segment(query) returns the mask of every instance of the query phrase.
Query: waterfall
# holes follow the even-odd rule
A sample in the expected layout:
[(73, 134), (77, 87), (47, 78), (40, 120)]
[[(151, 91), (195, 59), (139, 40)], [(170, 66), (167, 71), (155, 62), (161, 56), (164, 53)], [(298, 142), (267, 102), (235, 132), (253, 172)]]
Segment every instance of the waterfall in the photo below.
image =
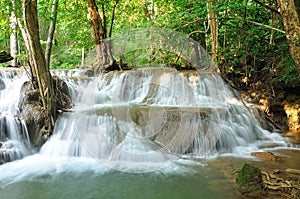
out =
[(63, 113), (59, 116), (51, 139), (47, 141), (41, 149), (41, 154), (48, 155), (71, 157), (82, 157), (93, 158), (110, 167), (124, 171), (136, 171), (145, 166), (165, 165), (177, 159), (183, 154), (191, 154), (196, 157), (207, 157), (219, 154), (232, 153), (241, 153), (241, 148), (249, 146), (259, 147), (258, 143), (275, 142), (280, 145), (285, 145), (283, 138), (276, 133), (272, 133), (262, 128), (249, 109), (237, 95), (235, 91), (223, 81), (217, 73), (180, 72), (169, 68), (159, 68), (120, 72), (112, 72), (93, 78), (65, 78), (70, 90), (75, 105), (73, 112)]
[(6, 70), (0, 70), (0, 164), (22, 158), (30, 153), (30, 143), (28, 134), (26, 126), (23, 120), (17, 116), (18, 112), (18, 105), (20, 93), (21, 88), (24, 82), (28, 79), (23, 70), (14, 69)]

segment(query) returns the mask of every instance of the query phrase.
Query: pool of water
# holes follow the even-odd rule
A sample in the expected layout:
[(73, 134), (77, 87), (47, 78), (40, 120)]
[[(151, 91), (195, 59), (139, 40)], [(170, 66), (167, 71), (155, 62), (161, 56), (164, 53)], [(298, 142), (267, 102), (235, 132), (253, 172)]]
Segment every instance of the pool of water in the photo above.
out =
[(17, 198), (24, 199), (41, 198), (45, 199), (52, 198), (130, 198), (141, 198), (145, 199), (162, 198), (167, 199), (198, 198), (239, 198), (231, 180), (225, 177), (220, 170), (209, 168), (208, 166), (197, 161), (186, 160), (182, 159), (158, 171), (146, 173), (128, 173), (116, 171), (105, 167), (98, 162), (90, 159), (75, 158), (61, 159), (55, 159), (39, 156), (33, 156), (0, 166), (1, 179), (0, 184), (0, 199), (12, 199)]

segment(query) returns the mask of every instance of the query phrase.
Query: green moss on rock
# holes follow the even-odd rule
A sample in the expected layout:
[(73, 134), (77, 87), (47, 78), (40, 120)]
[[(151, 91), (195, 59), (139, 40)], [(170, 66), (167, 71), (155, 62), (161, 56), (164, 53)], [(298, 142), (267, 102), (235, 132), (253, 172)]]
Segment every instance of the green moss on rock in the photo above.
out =
[(261, 194), (263, 189), (263, 184), (261, 170), (258, 168), (254, 166), (247, 163), (245, 163), (241, 170), (240, 170), (237, 181), (237, 189), (238, 189), (240, 193), (249, 195), (253, 195), (253, 196)]

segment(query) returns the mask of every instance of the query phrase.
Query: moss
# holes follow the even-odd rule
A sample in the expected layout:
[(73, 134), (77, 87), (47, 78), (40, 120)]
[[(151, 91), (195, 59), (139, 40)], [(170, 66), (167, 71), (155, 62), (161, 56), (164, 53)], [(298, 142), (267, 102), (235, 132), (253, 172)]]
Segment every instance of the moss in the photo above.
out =
[(246, 162), (239, 173), (237, 181), (237, 187), (239, 191), (243, 194), (245, 193), (249, 193), (253, 192), (258, 193), (262, 190), (262, 179), (261, 170), (258, 168), (254, 166), (247, 163)]

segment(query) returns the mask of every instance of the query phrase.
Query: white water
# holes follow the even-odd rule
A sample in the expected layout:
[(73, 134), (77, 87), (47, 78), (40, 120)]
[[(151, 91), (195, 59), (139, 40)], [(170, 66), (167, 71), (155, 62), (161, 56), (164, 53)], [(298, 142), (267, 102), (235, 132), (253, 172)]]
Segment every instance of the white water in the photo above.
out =
[[(70, 72), (73, 78), (63, 77), (68, 86), (75, 105), (72, 112), (61, 113), (56, 123), (52, 137), (45, 143), (38, 154), (31, 155), (19, 160), (0, 166), (0, 188), (22, 181), (37, 180), (46, 176), (55, 176), (70, 172), (74, 174), (91, 171), (101, 175), (114, 170), (138, 173), (150, 172), (169, 173), (194, 173), (192, 167), (187, 165), (199, 164), (194, 158), (209, 158), (224, 155), (235, 155), (249, 158), (250, 152), (262, 150), (260, 147), (272, 142), (281, 147), (287, 147), (287, 140), (278, 134), (264, 130), (253, 116), (251, 112), (217, 74), (199, 74), (195, 72), (185, 74), (169, 69), (157, 69), (155, 70), (132, 71), (121, 73), (111, 73), (102, 75), (97, 78), (86, 78), (76, 77), (77, 72)], [(13, 117), (17, 112), (17, 101), (8, 100), (7, 96), (13, 95), (8, 89), (14, 85), (15, 90), (20, 89), (21, 83), (26, 79), (21, 75), (10, 80), (12, 84), (7, 83), (8, 79), (4, 79), (6, 87), (1, 93), (1, 99), (9, 104), (1, 106), (4, 113)], [(19, 150), (25, 155), (27, 150), (21, 137), (9, 140), (19, 140), (18, 143), (24, 147)], [(22, 137), (22, 132), (14, 131), (14, 136)], [(18, 99), (17, 92), (9, 99)], [(7, 107), (13, 107), (9, 112)], [(56, 72), (56, 76), (63, 73)]]
[(183, 154), (188, 153), (196, 157), (211, 157), (217, 155), (229, 153), (241, 155), (248, 155), (252, 151), (258, 150), (260, 146), (266, 143), (275, 143), (279, 146), (286, 146), (286, 140), (276, 133), (271, 133), (261, 128), (259, 123), (230, 87), (226, 85), (218, 74), (199, 74), (195, 72), (183, 75), (172, 69), (151, 69), (140, 71), (132, 71), (120, 73), (111, 73), (89, 80), (67, 80), (75, 105), (73, 113), (63, 113), (59, 118), (55, 126), (53, 136), (42, 148), (40, 152), (43, 155), (70, 157), (81, 157), (94, 158), (102, 164), (115, 169), (130, 172), (146, 172), (162, 168), (177, 160)]
[(6, 70), (0, 71), (0, 164), (22, 158), (30, 153), (30, 143), (28, 134), (26, 126), (23, 120), (18, 117), (18, 105), (21, 87), (26, 80), (28, 79), (25, 74), (23, 70), (19, 70)]

